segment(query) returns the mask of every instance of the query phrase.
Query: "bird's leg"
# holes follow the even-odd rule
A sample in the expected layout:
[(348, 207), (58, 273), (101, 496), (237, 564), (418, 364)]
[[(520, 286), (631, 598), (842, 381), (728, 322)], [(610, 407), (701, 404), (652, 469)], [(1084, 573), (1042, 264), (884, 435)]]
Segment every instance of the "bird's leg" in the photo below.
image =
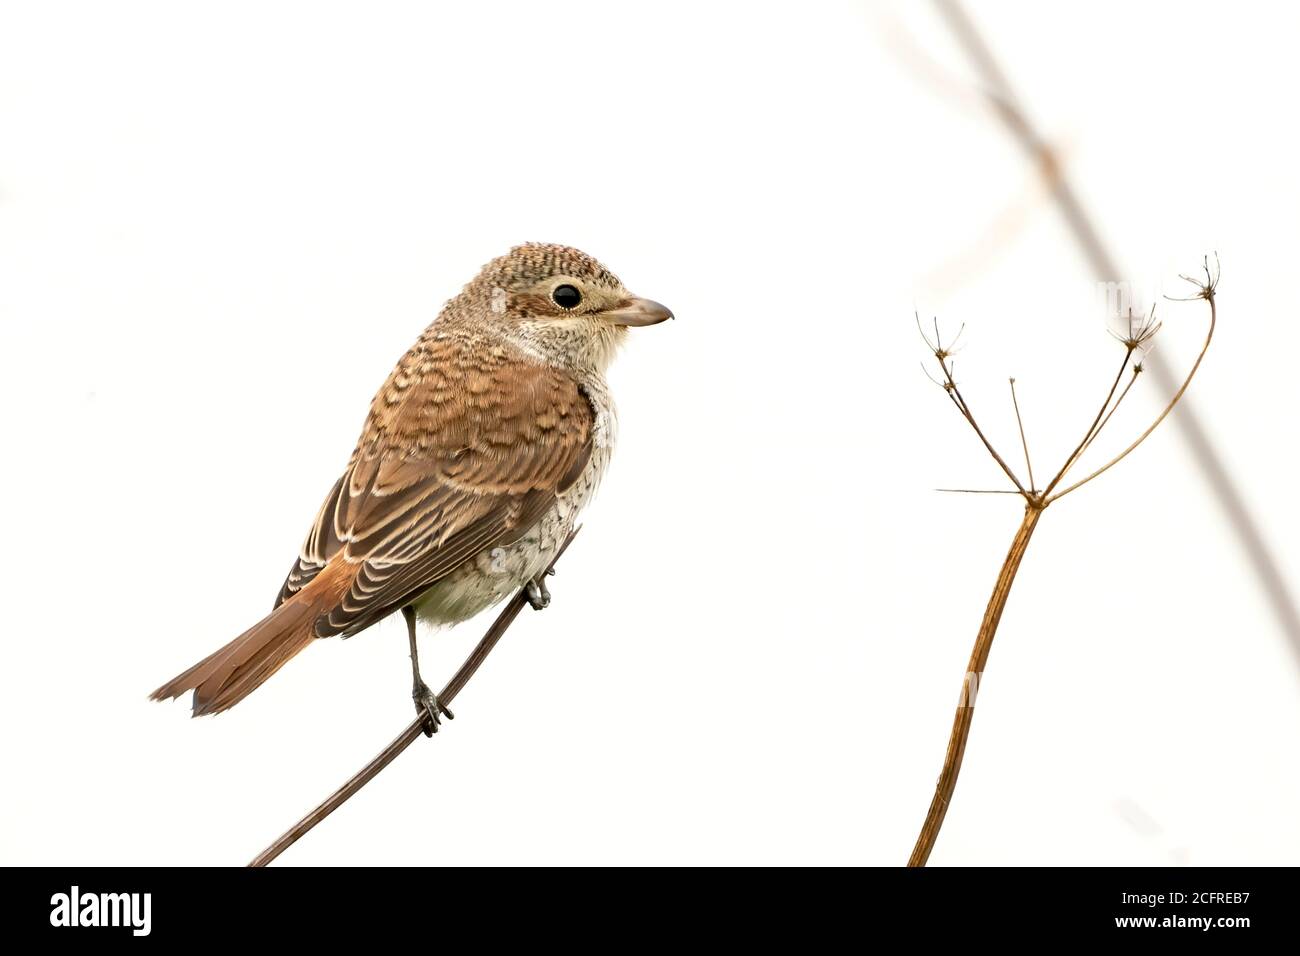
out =
[(454, 714), (442, 704), (422, 679), (419, 668), (416, 632), (416, 615), (413, 606), (404, 606), (402, 612), (407, 624), (413, 680), (412, 696), (417, 712), (425, 716), (424, 731), (427, 737), (436, 733), (440, 725), (440, 713), (450, 719), (454, 719)]
[(539, 575), (527, 583), (527, 599), (531, 607), (535, 610), (542, 610), (549, 606), (551, 599), (551, 595), (545, 581), (545, 576), (555, 573), (553, 569)]

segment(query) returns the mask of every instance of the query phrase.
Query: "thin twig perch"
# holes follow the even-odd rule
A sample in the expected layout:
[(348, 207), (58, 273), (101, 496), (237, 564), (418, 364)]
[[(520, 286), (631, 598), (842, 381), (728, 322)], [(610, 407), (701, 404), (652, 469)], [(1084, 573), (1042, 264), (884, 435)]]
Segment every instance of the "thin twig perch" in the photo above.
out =
[[(419, 738), (425, 736), (424, 729), (427, 718), (422, 714), (405, 728), (400, 735), (362, 769), (251, 861), (249, 867), (264, 867), (343, 804)], [(442, 704), (449, 704), (470, 680), (527, 603), (527, 589), (523, 588), (509, 600), (477, 645), (437, 696)], [(546, 570), (548, 575), (580, 529), (573, 529)]]

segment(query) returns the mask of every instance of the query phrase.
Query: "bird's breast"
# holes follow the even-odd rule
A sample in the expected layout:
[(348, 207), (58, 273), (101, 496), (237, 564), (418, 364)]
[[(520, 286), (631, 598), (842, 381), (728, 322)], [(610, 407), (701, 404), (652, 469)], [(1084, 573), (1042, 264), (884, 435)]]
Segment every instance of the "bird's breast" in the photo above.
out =
[(617, 416), (613, 400), (602, 378), (581, 382), (583, 392), (593, 410), (591, 455), (577, 479), (556, 497), (555, 501), (523, 535), (511, 543), (487, 548), (428, 590), (415, 604), (421, 620), (436, 624), (452, 624), (465, 620), (514, 593), (548, 566), (576, 524), (579, 514), (594, 496), (611, 459), (617, 433)]

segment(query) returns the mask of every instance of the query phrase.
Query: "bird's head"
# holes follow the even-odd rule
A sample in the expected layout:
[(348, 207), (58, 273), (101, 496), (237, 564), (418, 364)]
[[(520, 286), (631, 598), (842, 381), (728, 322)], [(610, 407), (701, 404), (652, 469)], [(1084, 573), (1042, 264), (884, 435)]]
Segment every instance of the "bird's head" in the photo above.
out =
[(631, 294), (616, 277), (595, 259), (577, 249), (555, 244), (528, 243), (488, 263), (449, 307), (449, 311), (483, 325), (551, 364), (577, 371), (605, 369), (630, 327), (653, 325), (674, 317), (664, 305)]

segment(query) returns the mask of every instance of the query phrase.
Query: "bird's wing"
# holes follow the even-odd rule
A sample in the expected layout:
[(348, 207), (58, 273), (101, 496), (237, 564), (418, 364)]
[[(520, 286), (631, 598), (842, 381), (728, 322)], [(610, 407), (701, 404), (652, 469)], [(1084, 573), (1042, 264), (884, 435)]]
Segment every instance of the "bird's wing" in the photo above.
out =
[(504, 349), (472, 348), (457, 341), (432, 339), (421, 343), (405, 357), (376, 398), (352, 462), (326, 498), (276, 604), (296, 593), (329, 564), (343, 561), (354, 568), (351, 584), (334, 607), (316, 621), (319, 636), (357, 632), (409, 601), (476, 553), (520, 538), (580, 475), (590, 456), (595, 412), (578, 385), (563, 372), (510, 355)]
[(345, 506), (341, 500), (345, 494), (355, 461), (349, 463), (348, 470), (336, 481), (319, 510), (300, 552), (288, 574), (272, 608), (278, 607), (313, 580), (343, 545), (336, 530), (338, 520), (346, 514)]

